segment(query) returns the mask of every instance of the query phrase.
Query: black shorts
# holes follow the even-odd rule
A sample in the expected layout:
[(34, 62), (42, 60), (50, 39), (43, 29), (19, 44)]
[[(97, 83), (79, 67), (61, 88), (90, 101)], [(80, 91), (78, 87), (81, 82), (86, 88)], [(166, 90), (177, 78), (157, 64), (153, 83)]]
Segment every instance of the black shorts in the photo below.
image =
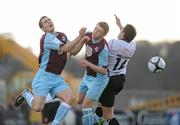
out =
[(123, 89), (125, 80), (125, 76), (124, 74), (120, 74), (122, 75), (111, 76), (109, 80), (108, 85), (107, 85), (99, 99), (99, 101), (102, 105), (103, 106), (108, 107), (112, 107), (114, 104), (115, 96)]
[(46, 103), (43, 109), (42, 114), (42, 121), (45, 125), (46, 124), (53, 121), (56, 114), (58, 108), (60, 104), (60, 101), (54, 101), (56, 102), (52, 102)]

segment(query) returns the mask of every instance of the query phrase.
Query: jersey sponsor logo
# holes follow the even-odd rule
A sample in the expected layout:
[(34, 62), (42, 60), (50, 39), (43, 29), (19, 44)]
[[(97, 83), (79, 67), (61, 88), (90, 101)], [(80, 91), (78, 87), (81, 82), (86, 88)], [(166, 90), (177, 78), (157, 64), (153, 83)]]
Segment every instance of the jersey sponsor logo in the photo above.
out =
[(88, 44), (86, 47), (86, 55), (87, 57), (92, 56), (93, 50)]

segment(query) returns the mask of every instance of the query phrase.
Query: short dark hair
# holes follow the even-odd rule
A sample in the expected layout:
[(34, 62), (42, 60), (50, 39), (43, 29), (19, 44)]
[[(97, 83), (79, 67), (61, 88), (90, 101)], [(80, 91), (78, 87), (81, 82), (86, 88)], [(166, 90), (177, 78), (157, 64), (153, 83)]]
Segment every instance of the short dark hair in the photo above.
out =
[(128, 24), (124, 27), (123, 32), (124, 30), (124, 39), (122, 39), (128, 42), (132, 41), (135, 37), (136, 35), (136, 30), (134, 26), (130, 24)]
[(101, 26), (99, 27), (102, 27), (104, 30), (104, 36), (107, 35), (108, 31), (109, 33), (109, 25), (105, 22), (100, 22), (97, 24)]
[(43, 27), (41, 21), (43, 19), (47, 17), (48, 16), (42, 16), (39, 21), (39, 27), (42, 28)]

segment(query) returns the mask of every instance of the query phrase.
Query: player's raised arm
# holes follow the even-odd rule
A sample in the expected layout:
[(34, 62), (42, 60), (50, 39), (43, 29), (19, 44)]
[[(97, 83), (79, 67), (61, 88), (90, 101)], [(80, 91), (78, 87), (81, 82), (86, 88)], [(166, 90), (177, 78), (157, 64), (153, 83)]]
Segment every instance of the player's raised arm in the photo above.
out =
[(70, 55), (74, 55), (74, 56), (79, 53), (79, 52), (85, 43), (86, 43), (91, 39), (87, 36), (84, 36), (77, 45), (76, 44), (70, 52)]
[(123, 27), (119, 18), (120, 17), (118, 17), (114, 14), (117, 26), (120, 28), (120, 32), (123, 28)]
[(86, 29), (85, 27), (84, 27), (80, 29), (79, 34), (73, 41), (67, 43), (67, 44), (60, 46), (60, 50), (66, 52), (70, 52), (76, 44), (78, 44), (83, 37), (85, 33)]

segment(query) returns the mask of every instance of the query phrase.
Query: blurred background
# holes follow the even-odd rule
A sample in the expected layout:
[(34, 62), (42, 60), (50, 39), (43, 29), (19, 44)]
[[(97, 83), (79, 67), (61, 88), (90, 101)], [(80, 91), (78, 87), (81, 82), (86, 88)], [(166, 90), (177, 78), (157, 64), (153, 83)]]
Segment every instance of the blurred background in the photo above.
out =
[[(83, 26), (87, 27), (87, 31), (92, 31), (97, 22), (102, 21), (108, 22), (110, 26), (110, 32), (106, 37), (107, 41), (113, 38), (117, 38), (119, 31), (115, 23), (114, 14), (119, 16), (123, 25), (129, 23), (135, 26), (138, 34), (135, 40), (137, 47), (135, 54), (129, 63), (127, 73), (126, 81), (124, 90), (116, 97), (115, 107), (116, 115), (121, 125), (180, 125), (180, 40), (180, 0), (157, 0), (148, 1), (140, 0), (133, 1), (129, 0), (124, 1), (122, 0), (105, 1), (101, 0), (96, 1), (78, 0), (73, 1), (69, 0), (64, 1), (52, 0), (54, 1), (42, 0), (34, 1), (36, 0), (27, 1), (19, 0), (15, 1), (7, 0), (0, 0), (1, 4), (0, 13), (1, 17), (0, 26), (0, 125), (41, 125), (41, 113), (32, 112), (25, 103), (21, 106), (17, 108), (14, 107), (14, 99), (23, 89), (31, 87), (31, 81), (38, 68), (39, 41), (41, 36), (43, 33), (38, 26), (38, 22), (41, 16), (47, 15), (54, 21), (57, 31), (63, 32), (67, 35), (69, 40), (74, 39), (78, 34), (78, 30)], [(84, 72), (84, 69), (80, 68), (78, 62), (82, 58), (84, 58), (84, 47), (77, 56), (71, 58), (66, 65), (63, 75), (77, 97), (77, 91), (79, 84)], [(158, 74), (154, 74), (148, 71), (147, 64), (150, 58), (157, 55), (163, 57), (166, 63), (166, 67), (164, 71)], [(74, 107), (68, 115), (68, 120), (65, 120), (64, 125), (82, 125), (81, 120), (81, 111), (79, 107)]]

